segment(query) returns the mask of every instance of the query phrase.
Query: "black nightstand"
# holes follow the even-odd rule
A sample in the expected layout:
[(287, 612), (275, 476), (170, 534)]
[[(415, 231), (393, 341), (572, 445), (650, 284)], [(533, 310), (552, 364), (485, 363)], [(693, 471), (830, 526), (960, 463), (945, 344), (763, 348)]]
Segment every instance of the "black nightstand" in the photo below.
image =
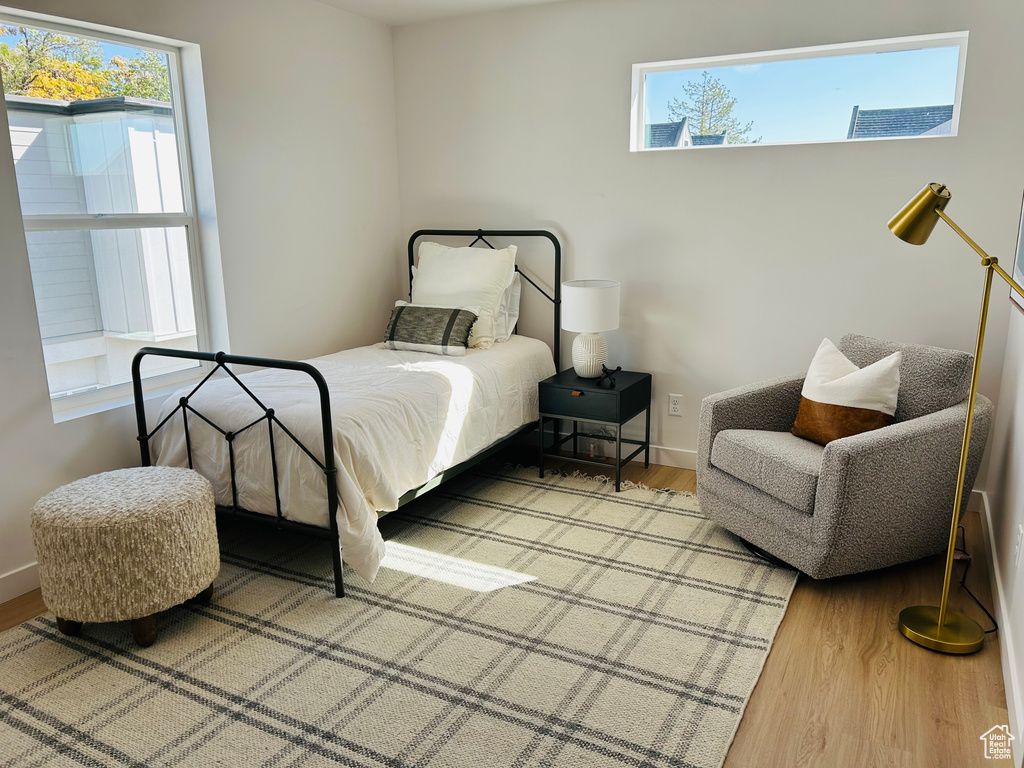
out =
[[(652, 376), (648, 373), (622, 371), (616, 374), (614, 388), (606, 380), (598, 386), (598, 379), (586, 379), (578, 377), (572, 368), (539, 382), (540, 440), (540, 477), (544, 478), (544, 458), (549, 456), (595, 466), (615, 466), (615, 491), (620, 491), (621, 467), (643, 451), (645, 468), (649, 465)], [(615, 430), (615, 465), (578, 457), (578, 438), (594, 436), (577, 430), (580, 421), (612, 426)], [(622, 426), (642, 412), (646, 412), (645, 440), (641, 441), (625, 439), (621, 436)], [(560, 438), (556, 421), (553, 445), (545, 449), (544, 430), (545, 421), (551, 419), (567, 419), (573, 422), (572, 433)], [(571, 439), (573, 447), (572, 459), (557, 453), (560, 446)], [(622, 458), (622, 443), (639, 446), (631, 454)]]

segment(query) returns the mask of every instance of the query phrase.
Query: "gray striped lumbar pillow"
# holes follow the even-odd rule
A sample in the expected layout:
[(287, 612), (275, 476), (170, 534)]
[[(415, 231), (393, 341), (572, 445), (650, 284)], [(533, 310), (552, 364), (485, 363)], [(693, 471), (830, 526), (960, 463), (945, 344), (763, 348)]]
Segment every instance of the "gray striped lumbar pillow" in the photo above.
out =
[(466, 354), (470, 333), (478, 313), (472, 308), (457, 308), (414, 305), (399, 301), (393, 310), (386, 329), (384, 346), (388, 349), (425, 352), (451, 356), (462, 356)]

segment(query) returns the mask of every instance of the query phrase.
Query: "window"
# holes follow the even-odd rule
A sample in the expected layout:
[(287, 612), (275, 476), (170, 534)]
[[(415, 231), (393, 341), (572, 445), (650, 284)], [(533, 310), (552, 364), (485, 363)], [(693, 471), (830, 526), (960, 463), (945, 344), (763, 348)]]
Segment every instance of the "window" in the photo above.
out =
[(633, 71), (631, 151), (733, 146), (744, 144), (775, 144), (849, 141), (914, 137), (956, 136), (968, 34), (961, 32), (894, 39), (635, 65)]
[[(193, 350), (206, 346), (202, 292), (177, 48), (0, 15), (0, 67), (50, 395), (57, 415), (60, 402), (128, 386), (133, 356), (143, 345)], [(184, 371), (169, 384), (193, 373), (196, 363), (147, 357), (142, 374), (148, 377)]]

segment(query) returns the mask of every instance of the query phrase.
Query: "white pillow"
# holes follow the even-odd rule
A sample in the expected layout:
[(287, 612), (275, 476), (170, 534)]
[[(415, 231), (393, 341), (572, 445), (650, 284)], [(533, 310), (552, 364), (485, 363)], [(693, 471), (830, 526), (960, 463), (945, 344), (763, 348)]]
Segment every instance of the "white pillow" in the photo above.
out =
[(820, 403), (877, 411), (890, 416), (895, 414), (898, 398), (902, 353), (898, 351), (861, 369), (850, 360), (826, 337), (819, 346), (808, 370), (802, 390), (802, 396)]
[(522, 284), (521, 275), (514, 271), (512, 280), (503, 293), (498, 313), (495, 319), (495, 342), (503, 342), (508, 340), (512, 334), (518, 321), (520, 312), (520, 303)]
[[(501, 303), (495, 319), (495, 342), (503, 342), (508, 340), (513, 333), (520, 315), (520, 308), (522, 281), (520, 274), (514, 270), (511, 282), (502, 294)], [(418, 268), (413, 265), (412, 270), (413, 282), (418, 274)], [(463, 307), (471, 309), (479, 316), (479, 308)]]
[[(465, 309), (476, 315), (479, 315), (479, 308), (474, 306), (445, 307), (438, 305), (417, 305), (420, 306), (427, 306), (432, 308), (451, 309)], [(404, 306), (418, 306), (410, 302), (403, 300), (396, 300), (394, 304), (395, 307)]]
[(412, 288), (412, 303), (448, 307), (479, 307), (479, 313), (470, 338), (470, 347), (488, 349), (496, 340), (495, 325), (504, 292), (513, 282), (516, 246), (496, 250), (469, 247), (453, 248), (430, 242), (422, 242), (419, 248), (419, 261)]
[(791, 432), (799, 437), (824, 445), (832, 441), (888, 426), (893, 422), (898, 399), (902, 353), (898, 351), (861, 369), (846, 357), (827, 337), (822, 341), (813, 358), (803, 384), (798, 412)]

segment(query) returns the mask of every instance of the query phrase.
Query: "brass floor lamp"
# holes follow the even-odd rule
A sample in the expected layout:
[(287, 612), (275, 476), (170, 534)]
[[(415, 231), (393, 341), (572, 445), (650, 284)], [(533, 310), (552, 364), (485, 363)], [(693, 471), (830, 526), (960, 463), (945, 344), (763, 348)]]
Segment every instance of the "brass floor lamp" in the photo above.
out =
[(996, 273), (1014, 289), (1024, 296), (1024, 290), (999, 265), (997, 259), (988, 255), (945, 214), (944, 210), (952, 196), (946, 185), (931, 182), (888, 222), (889, 229), (902, 240), (913, 245), (923, 245), (941, 217), (957, 234), (981, 256), (981, 266), (985, 268), (985, 282), (973, 366), (946, 559), (942, 596), (939, 606), (915, 606), (904, 609), (899, 616), (900, 631), (913, 642), (930, 649), (951, 654), (969, 654), (981, 649), (984, 637), (982, 628), (969, 617), (947, 609), (961, 500), (963, 492), (982, 352), (993, 277)]

